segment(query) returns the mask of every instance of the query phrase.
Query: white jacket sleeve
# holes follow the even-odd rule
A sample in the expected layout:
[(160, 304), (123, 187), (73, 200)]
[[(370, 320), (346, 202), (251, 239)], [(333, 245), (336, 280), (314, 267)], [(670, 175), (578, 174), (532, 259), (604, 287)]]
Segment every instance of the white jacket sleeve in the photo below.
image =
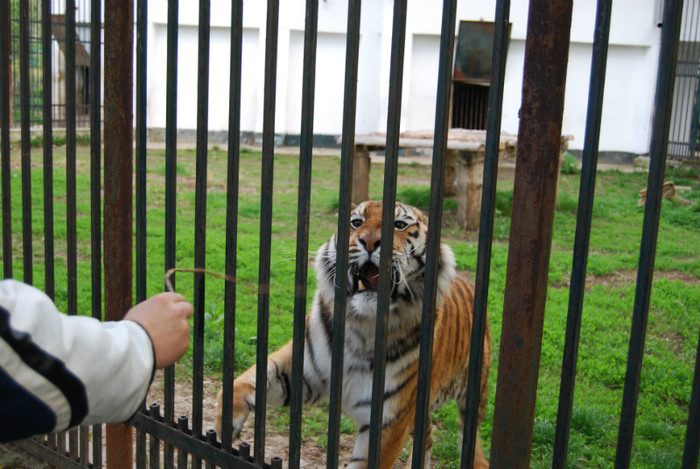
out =
[(58, 312), (53, 302), (42, 292), (28, 285), (12, 280), (3, 280), (0, 284), (0, 415), (16, 412), (24, 412), (25, 420), (37, 421), (36, 428), (25, 428), (0, 430), (0, 441), (22, 438), (35, 434), (62, 430), (80, 424), (124, 421), (133, 415), (145, 399), (155, 368), (153, 345), (147, 333), (137, 322), (125, 321), (103, 323), (93, 318), (67, 315)]

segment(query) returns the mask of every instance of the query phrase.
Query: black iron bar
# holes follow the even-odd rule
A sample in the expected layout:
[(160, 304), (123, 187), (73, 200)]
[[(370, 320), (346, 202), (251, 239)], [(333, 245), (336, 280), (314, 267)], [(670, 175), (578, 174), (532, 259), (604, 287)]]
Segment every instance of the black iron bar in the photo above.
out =
[(298, 214), (294, 306), (294, 314), (291, 387), (290, 406), (290, 433), (288, 466), (292, 469), (298, 469), (300, 465), (301, 431), (303, 391), (304, 387), (303, 375), (308, 264), (310, 211), (311, 184), (313, 153), (313, 128), (316, 54), (318, 19), (318, 0), (307, 0), (304, 45), (303, 80), (299, 170)]
[(66, 88), (65, 92), (66, 100), (66, 208), (67, 228), (66, 232), (67, 244), (67, 280), (68, 314), (77, 314), (77, 202), (76, 187), (77, 183), (76, 150), (76, 62), (75, 0), (67, 0), (65, 16), (66, 40), (65, 62), (66, 66)]
[(66, 432), (68, 436), (68, 441), (69, 445), (68, 449), (69, 457), (74, 460), (78, 461), (79, 439), (79, 431), (76, 427), (76, 429), (72, 429)]
[[(179, 416), (177, 423), (177, 429), (180, 434), (185, 435), (189, 435), (189, 422), (187, 416)], [(184, 468), (188, 467), (188, 452), (182, 446), (178, 446), (178, 468)]]
[(282, 469), (283, 465), (283, 461), (280, 457), (276, 456), (271, 459), (271, 463), (270, 465), (271, 469)]
[(2, 188), (2, 214), (3, 272), (4, 278), (13, 278), (12, 229), (11, 188), (11, 177), (10, 128), (11, 124), (10, 105), (11, 98), (10, 87), (11, 76), (10, 69), (10, 29), (11, 25), (10, 16), (10, 0), (3, 0), (0, 4), (0, 117), (0, 148)]
[(250, 444), (246, 442), (241, 442), (241, 443), (239, 447), (239, 454), (242, 459), (247, 460), (250, 458)]
[[(194, 246), (195, 252), (195, 268), (206, 268), (206, 232), (207, 166), (209, 77), (210, 29), (210, 0), (200, 0), (199, 7), (198, 66), (197, 101), (196, 160), (195, 228)], [(193, 337), (192, 430), (195, 437), (202, 436), (203, 416), (203, 374), (204, 350), (205, 281), (203, 273), (195, 273)], [(195, 456), (191, 465), (196, 469), (201, 468), (201, 460)]]
[(25, 283), (33, 284), (32, 222), (31, 185), (31, 129), (30, 91), (29, 54), (30, 50), (29, 37), (29, 2), (20, 2), (19, 11), (19, 31), (20, 104), (21, 124), (21, 173), (22, 213), (23, 279)]
[[(276, 97), (276, 82), (279, 6), (279, 0), (269, 0), (267, 7), (264, 90), (263, 117), (261, 198), (260, 253), (259, 265), (257, 343), (256, 358), (257, 356), (256, 383), (267, 383), (267, 378), (270, 272), (270, 262), (273, 192), (275, 115)], [(265, 431), (267, 392), (266, 386), (256, 386), (255, 400), (256, 404), (254, 438), (254, 461), (260, 465), (264, 462), (265, 448)]]
[(58, 453), (62, 454), (63, 455), (67, 455), (66, 446), (66, 432), (60, 432), (57, 436), (57, 447)]
[(699, 330), (698, 344), (696, 354), (693, 384), (690, 402), (689, 412), (682, 464), (681, 469), (692, 469), (698, 467), (698, 453), (700, 446), (700, 332)]
[(91, 232), (92, 276), (92, 316), (98, 319), (102, 319), (102, 224), (101, 216), (102, 212), (101, 159), (101, 69), (102, 23), (101, 10), (102, 2), (98, 0), (91, 0), (91, 25), (90, 42), (91, 46), (89, 94), (90, 124), (91, 183), (90, 187), (91, 195)]
[(147, 59), (146, 54), (147, 50), (148, 4), (147, 0), (137, 0), (136, 23), (136, 101), (135, 118), (136, 122), (135, 135), (136, 141), (135, 162), (135, 246), (136, 280), (135, 284), (136, 296), (136, 302), (140, 302), (146, 299), (147, 280), (146, 276), (147, 270), (147, 260), (146, 256), (147, 244), (146, 196), (147, 156), (146, 140), (147, 96)]
[(42, 0), (41, 8), (42, 64), (42, 88), (43, 112), (42, 116), (43, 130), (43, 139), (44, 207), (44, 291), (52, 300), (55, 295), (54, 230), (54, 216), (53, 165), (53, 133), (51, 79), (52, 63), (50, 50), (52, 37), (51, 28), (51, 0)]
[[(242, 19), (243, 9), (242, 0), (232, 2), (231, 23), (231, 49), (230, 62), (228, 148), (227, 210), (226, 215), (226, 253), (225, 266), (226, 274), (231, 278), (236, 278), (237, 270), (237, 252), (238, 240), (237, 236), (238, 202), (240, 171), (240, 139), (242, 64)], [(236, 282), (226, 282), (225, 287), (223, 386), (221, 443), (224, 451), (231, 451), (233, 437), (232, 432), (232, 410), (235, 351), (235, 316)]]
[[(178, 44), (178, 0), (169, 0), (167, 18), (166, 83), (166, 118), (165, 141), (165, 204), (164, 237), (165, 241), (164, 264), (165, 272), (176, 266), (176, 258), (177, 244), (176, 240), (177, 212), (177, 84)], [(164, 387), (164, 414), (166, 422), (171, 423), (175, 421), (174, 403), (175, 393), (175, 365), (166, 368), (163, 373)], [(174, 453), (171, 445), (166, 444), (164, 448), (164, 464), (167, 469), (173, 467)], [(175, 277), (171, 283), (175, 288)]]
[[(216, 431), (212, 429), (208, 429), (206, 433), (206, 439), (207, 443), (213, 447), (215, 447), (217, 443), (217, 438)], [(215, 466), (212, 462), (208, 461), (206, 465), (206, 469), (213, 469), (216, 467)]]
[[(343, 115), (340, 170), (338, 219), (336, 272), (348, 272), (348, 253), (354, 154), (355, 124), (357, 100), (357, 85), (360, 31), (361, 0), (350, 0), (348, 5)], [(332, 348), (327, 456), (326, 467), (332, 469), (338, 469), (341, 405), (342, 405), (343, 361), (345, 330), (347, 288), (343, 281), (335, 281), (335, 289), (332, 334)]]
[(426, 438), (431, 423), (430, 408), (430, 383), (432, 364), (437, 277), (439, 269), (439, 251), (444, 193), (445, 163), (447, 148), (452, 80), (452, 70), (456, 17), (456, 0), (443, 2), (436, 108), (431, 176), (431, 187), (427, 241), (426, 264), (421, 324), (415, 422), (414, 428), (413, 461), (413, 469), (423, 468)]
[(401, 112), (407, 4), (406, 0), (395, 0), (393, 10), (388, 109), (382, 215), (381, 241), (379, 275), (377, 294), (377, 308), (374, 344), (372, 395), (369, 435), (368, 468), (380, 468), (382, 431), (384, 426), (383, 412), (384, 402), (387, 337), (391, 290), (393, 285), (392, 276), (392, 262), (397, 178)]
[[(148, 4), (146, 0), (137, 0), (136, 7), (136, 65), (135, 98), (136, 102), (135, 115), (135, 203), (135, 298), (137, 303), (145, 300), (147, 285), (146, 271), (147, 267), (146, 250), (146, 159), (147, 73), (146, 55), (147, 45), (147, 14)], [(150, 456), (149, 467), (159, 467), (159, 441), (151, 436), (150, 441)], [(136, 437), (136, 460), (140, 459), (140, 454), (146, 452), (146, 439), (145, 434), (140, 438)], [(150, 416), (155, 418), (159, 409), (151, 405), (149, 409)]]
[(79, 428), (79, 460), (83, 463), (87, 464), (89, 460), (89, 442), (90, 438), (91, 428), (92, 427), (84, 425)]
[(489, 92), (481, 211), (475, 287), (471, 345), (470, 343), (468, 385), (465, 409), (464, 433), (461, 452), (461, 468), (472, 468), (474, 460), (476, 440), (478, 436), (479, 412), (482, 382), (482, 369), (484, 354), (484, 341), (487, 322), (487, 312), (492, 245), (498, 170), (498, 156), (500, 140), (503, 96), (510, 29), (509, 19), (510, 7), (510, 0), (499, 0), (496, 5), (492, 60)]
[(565, 84), (568, 60), (570, 30), (573, 2), (569, 0), (532, 0), (530, 4), (525, 54), (522, 100), (517, 148), (518, 160), (515, 175), (512, 218), (505, 292), (491, 452), (492, 467), (525, 468), (529, 467), (542, 336), (548, 277), (548, 271), (560, 153)]
[[(160, 468), (160, 441), (155, 435), (151, 434), (150, 436), (149, 455), (149, 468)], [(149, 407), (149, 417), (153, 419), (158, 422), (161, 422), (160, 411), (160, 406), (157, 404), (151, 404)]]
[(586, 129), (582, 159), (582, 170), (579, 194), (579, 201), (570, 286), (569, 306), (561, 378), (556, 429), (553, 453), (553, 468), (565, 468), (573, 403), (579, 340), (582, 317), (583, 302), (585, 291), (586, 272), (593, 210), (602, 111), (612, 4), (612, 0), (599, 0), (598, 4), (593, 48)]
[(661, 205), (671, 112), (673, 105), (673, 98), (680, 24), (683, 2), (678, 1), (665, 2), (663, 23), (650, 149), (650, 163), (638, 269), (625, 380), (619, 426), (615, 468), (620, 469), (629, 467), (635, 420), (647, 324)]
[(137, 430), (135, 439), (136, 443), (135, 460), (136, 469), (145, 469), (148, 467), (147, 460), (147, 435), (144, 431)]

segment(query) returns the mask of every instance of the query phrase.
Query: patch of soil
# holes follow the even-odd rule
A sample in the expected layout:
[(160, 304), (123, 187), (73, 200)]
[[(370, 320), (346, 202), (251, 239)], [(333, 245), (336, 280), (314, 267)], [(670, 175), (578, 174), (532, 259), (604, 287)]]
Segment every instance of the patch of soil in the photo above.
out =
[(49, 469), (51, 466), (29, 454), (22, 449), (13, 444), (7, 443), (0, 444), (0, 469)]
[[(204, 382), (203, 411), (203, 426), (204, 432), (215, 427), (215, 423), (217, 404), (216, 396), (221, 386), (221, 380), (213, 378), (205, 377)], [(287, 432), (280, 431), (271, 426), (266, 429), (265, 452), (268, 460), (276, 455), (286, 461), (288, 457), (289, 436)], [(301, 467), (311, 469), (320, 469), (326, 467), (326, 450), (318, 445), (316, 441), (303, 441), (301, 451)], [(192, 416), (192, 388), (191, 384), (176, 381), (174, 402), (175, 416)], [(158, 371), (150, 390), (146, 403), (149, 405), (154, 403), (163, 404), (164, 400), (162, 371)], [(354, 436), (346, 435), (341, 435), (339, 444), (340, 450), (340, 466), (350, 460), (354, 443)], [(251, 415), (239, 438), (233, 445), (237, 446), (242, 442), (249, 442), (253, 454), (254, 431), (253, 424), (253, 416)], [(397, 464), (395, 468), (403, 468), (404, 464)], [(284, 463), (282, 467), (286, 468), (288, 464)]]
[[(616, 271), (606, 275), (599, 276), (588, 274), (586, 278), (586, 290), (589, 291), (591, 287), (596, 286), (620, 287), (634, 284), (637, 280), (637, 270), (624, 270)], [(671, 280), (677, 280), (687, 284), (695, 286), (700, 284), (700, 279), (690, 274), (678, 271), (655, 271), (653, 275), (654, 280), (664, 279)], [(567, 277), (566, 281), (552, 285), (555, 288), (570, 288), (570, 278)]]

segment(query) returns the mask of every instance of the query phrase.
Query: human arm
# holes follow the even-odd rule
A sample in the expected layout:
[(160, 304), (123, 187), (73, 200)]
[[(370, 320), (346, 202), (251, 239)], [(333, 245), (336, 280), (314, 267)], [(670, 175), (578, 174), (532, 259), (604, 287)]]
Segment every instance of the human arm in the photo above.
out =
[[(186, 350), (189, 340), (187, 320), (192, 308), (177, 294), (158, 295), (135, 307), (126, 316), (133, 320), (103, 323), (91, 318), (60, 314), (49, 298), (37, 289), (13, 280), (0, 281), (0, 413), (5, 420), (16, 424), (0, 426), (0, 442), (68, 428), (80, 424), (126, 420), (136, 412), (143, 401), (151, 381), (156, 363), (163, 366), (173, 362)], [(178, 338), (168, 343), (168, 335)], [(187, 331), (184, 341), (182, 329)], [(158, 315), (160, 322), (152, 319)]]

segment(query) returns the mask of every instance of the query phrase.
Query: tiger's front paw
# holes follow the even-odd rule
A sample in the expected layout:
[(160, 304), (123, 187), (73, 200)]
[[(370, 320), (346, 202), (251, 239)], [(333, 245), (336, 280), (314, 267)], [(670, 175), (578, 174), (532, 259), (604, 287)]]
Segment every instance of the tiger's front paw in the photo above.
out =
[[(234, 386), (233, 412), (232, 425), (234, 439), (238, 437), (248, 417), (251, 410), (254, 410), (254, 386), (252, 390), (244, 389), (248, 386)], [(219, 390), (217, 397), (218, 402), (215, 425), (217, 434), (221, 435), (222, 426), (223, 396), (223, 391)]]

